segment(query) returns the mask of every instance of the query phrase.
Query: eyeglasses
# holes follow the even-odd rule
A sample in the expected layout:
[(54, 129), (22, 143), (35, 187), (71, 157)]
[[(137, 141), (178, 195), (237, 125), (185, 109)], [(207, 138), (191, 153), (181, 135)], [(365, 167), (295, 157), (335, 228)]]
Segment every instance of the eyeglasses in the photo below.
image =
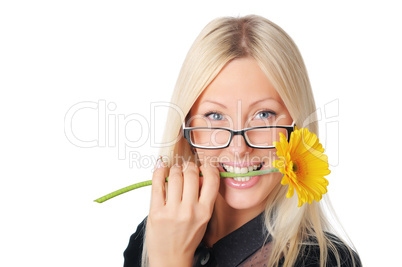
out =
[(227, 128), (217, 127), (186, 127), (183, 122), (183, 130), (184, 136), (192, 147), (203, 149), (220, 149), (228, 147), (235, 135), (240, 135), (244, 137), (245, 142), (249, 147), (261, 149), (267, 149), (274, 148), (274, 142), (279, 141), (281, 132), (289, 141), (290, 134), (294, 131), (295, 123), (293, 121), (292, 125), (286, 126), (278, 125), (253, 127), (240, 130), (232, 130)]

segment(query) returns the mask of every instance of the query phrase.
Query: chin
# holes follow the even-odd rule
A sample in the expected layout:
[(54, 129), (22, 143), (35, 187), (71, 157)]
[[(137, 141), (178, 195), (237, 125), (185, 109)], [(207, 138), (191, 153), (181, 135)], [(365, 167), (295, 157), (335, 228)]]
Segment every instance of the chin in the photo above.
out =
[[(219, 193), (228, 206), (234, 209), (242, 210), (253, 209), (257, 209), (261, 210), (261, 211), (265, 209), (267, 199), (269, 195), (280, 181), (281, 179), (281, 175), (275, 174), (271, 174), (267, 175), (263, 175), (261, 178), (264, 180), (260, 180), (254, 187), (246, 189), (235, 189), (228, 186), (223, 182), (221, 182)], [(261, 182), (265, 180), (265, 183)]]
[(246, 199), (236, 198), (229, 196), (224, 197), (224, 198), (228, 206), (229, 206), (233, 209), (240, 210), (246, 210), (261, 209), (261, 211), (265, 208), (266, 198), (258, 201), (258, 200), (255, 199), (252, 201)]

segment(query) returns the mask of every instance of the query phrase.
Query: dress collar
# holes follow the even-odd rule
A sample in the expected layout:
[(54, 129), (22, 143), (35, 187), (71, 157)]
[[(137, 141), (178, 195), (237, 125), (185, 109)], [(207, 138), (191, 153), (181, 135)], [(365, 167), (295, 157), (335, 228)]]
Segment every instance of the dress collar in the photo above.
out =
[[(202, 242), (196, 250), (194, 266), (212, 266), (211, 263), (215, 261), (217, 265), (221, 267), (230, 266), (230, 267), (237, 266), (263, 247), (264, 243), (267, 243), (271, 240), (267, 239), (268, 234), (264, 224), (264, 211), (262, 213), (231, 233), (227, 235), (218, 241), (210, 248), (206, 247)], [(208, 265), (205, 261), (209, 261)]]

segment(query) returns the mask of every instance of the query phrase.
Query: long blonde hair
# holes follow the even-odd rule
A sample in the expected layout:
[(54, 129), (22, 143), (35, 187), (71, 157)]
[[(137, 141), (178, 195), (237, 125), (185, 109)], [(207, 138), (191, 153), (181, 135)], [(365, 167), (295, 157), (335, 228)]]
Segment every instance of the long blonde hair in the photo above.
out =
[[(171, 109), (168, 115), (163, 142), (168, 145), (161, 148), (160, 155), (163, 156), (169, 166), (184, 159), (198, 162), (189, 145), (181, 135), (181, 126), (186, 116), (199, 96), (218, 74), (227, 63), (234, 59), (244, 57), (251, 57), (255, 59), (283, 100), (291, 116), (298, 125), (318, 134), (318, 127), (315, 112), (316, 108), (307, 72), (303, 60), (297, 47), (293, 41), (281, 28), (265, 18), (253, 15), (238, 18), (226, 17), (215, 19), (204, 28), (195, 41), (189, 51), (181, 69), (171, 102), (175, 109)], [(301, 246), (314, 239), (320, 250), (320, 265), (325, 267), (329, 249), (334, 254), (339, 264), (340, 260), (339, 255), (332, 241), (328, 239), (324, 233), (331, 230), (330, 226), (319, 203), (306, 204), (298, 209), (295, 198), (289, 199), (285, 198), (287, 188), (279, 184), (268, 197), (265, 212), (265, 225), (272, 239), (271, 254), (266, 266), (276, 266), (284, 256), (284, 266), (293, 266), (300, 252)], [(143, 246), (142, 265), (147, 267), (146, 237)]]

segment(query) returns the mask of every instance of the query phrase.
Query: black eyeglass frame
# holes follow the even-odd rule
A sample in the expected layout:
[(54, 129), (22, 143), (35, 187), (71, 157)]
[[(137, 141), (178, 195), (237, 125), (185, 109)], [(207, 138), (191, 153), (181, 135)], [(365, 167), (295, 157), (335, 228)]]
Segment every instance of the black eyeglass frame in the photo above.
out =
[[(282, 128), (287, 130), (287, 140), (288, 142), (291, 134), (294, 130), (295, 126), (295, 122), (293, 122), (292, 125), (287, 125), (289, 126), (284, 125), (262, 126), (247, 128), (240, 130), (233, 130), (228, 128), (220, 127), (186, 127), (184, 122), (183, 125), (183, 134), (185, 139), (187, 140), (191, 147), (203, 149), (221, 149), (229, 147), (232, 140), (235, 135), (239, 135), (243, 136), (246, 144), (250, 147), (260, 149), (271, 149), (276, 147), (274, 146), (261, 146), (251, 145), (247, 140), (245, 133), (248, 131), (256, 129)], [(227, 131), (231, 134), (227, 144), (221, 146), (213, 147), (200, 146), (196, 145), (191, 142), (190, 131), (196, 129), (202, 129), (223, 130)]]

